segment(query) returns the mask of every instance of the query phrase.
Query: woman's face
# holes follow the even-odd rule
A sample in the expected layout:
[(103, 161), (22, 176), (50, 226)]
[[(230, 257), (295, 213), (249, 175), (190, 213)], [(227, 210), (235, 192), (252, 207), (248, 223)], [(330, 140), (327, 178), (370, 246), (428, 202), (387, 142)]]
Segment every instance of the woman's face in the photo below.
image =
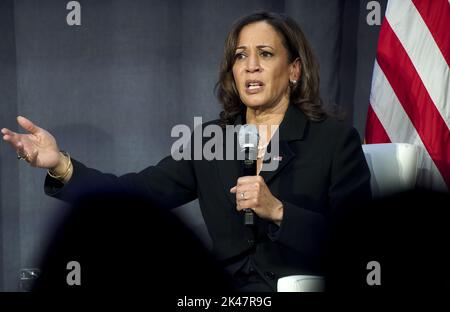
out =
[(289, 80), (298, 80), (300, 72), (300, 65), (298, 61), (289, 64), (287, 49), (283, 46), (281, 37), (270, 24), (262, 21), (250, 24), (244, 27), (239, 34), (237, 47), (235, 51), (235, 62), (232, 69), (234, 79), (241, 101), (248, 107), (256, 109), (261, 108), (265, 108), (288, 104), (289, 100)]

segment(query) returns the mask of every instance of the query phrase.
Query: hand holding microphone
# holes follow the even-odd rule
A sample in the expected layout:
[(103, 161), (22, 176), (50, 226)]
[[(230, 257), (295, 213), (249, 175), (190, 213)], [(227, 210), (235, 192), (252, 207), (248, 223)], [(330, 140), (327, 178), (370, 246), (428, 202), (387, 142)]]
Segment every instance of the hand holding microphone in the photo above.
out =
[(279, 225), (283, 217), (283, 205), (277, 198), (273, 196), (263, 178), (257, 175), (257, 169), (258, 132), (255, 125), (243, 125), (239, 132), (239, 145), (241, 150), (244, 154), (244, 158), (241, 162), (242, 173), (240, 178), (238, 178), (237, 185), (230, 189), (230, 192), (236, 194), (237, 211), (244, 211), (244, 225), (251, 226), (255, 224), (255, 214), (264, 219), (271, 220)]
[(283, 206), (282, 202), (272, 195), (268, 187), (261, 176), (246, 176), (238, 178), (237, 185), (230, 189), (230, 192), (236, 194), (236, 201), (237, 205), (236, 210), (241, 211), (247, 209), (253, 212), (261, 218), (273, 221), (279, 226), (283, 218)]

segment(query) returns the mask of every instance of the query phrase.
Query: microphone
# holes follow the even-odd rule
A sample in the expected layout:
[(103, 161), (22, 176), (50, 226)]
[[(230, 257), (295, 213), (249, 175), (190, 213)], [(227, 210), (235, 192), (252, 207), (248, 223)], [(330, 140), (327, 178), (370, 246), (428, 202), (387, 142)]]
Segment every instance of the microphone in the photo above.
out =
[[(241, 163), (241, 176), (255, 176), (257, 173), (257, 163), (258, 145), (259, 137), (258, 130), (256, 125), (250, 124), (245, 124), (240, 127), (239, 132), (238, 138), (241, 154), (242, 152), (244, 157)], [(244, 209), (244, 224), (247, 226), (255, 226), (255, 214), (251, 209), (247, 208), (248, 209)]]

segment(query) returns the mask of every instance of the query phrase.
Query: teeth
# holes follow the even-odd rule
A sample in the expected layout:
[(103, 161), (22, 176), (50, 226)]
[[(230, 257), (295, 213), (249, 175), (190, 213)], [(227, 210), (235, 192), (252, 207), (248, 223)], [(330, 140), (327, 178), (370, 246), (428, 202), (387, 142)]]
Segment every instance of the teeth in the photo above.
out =
[(257, 82), (253, 82), (255, 83), (249, 83), (249, 88), (253, 87), (257, 87), (261, 86), (261, 84)]

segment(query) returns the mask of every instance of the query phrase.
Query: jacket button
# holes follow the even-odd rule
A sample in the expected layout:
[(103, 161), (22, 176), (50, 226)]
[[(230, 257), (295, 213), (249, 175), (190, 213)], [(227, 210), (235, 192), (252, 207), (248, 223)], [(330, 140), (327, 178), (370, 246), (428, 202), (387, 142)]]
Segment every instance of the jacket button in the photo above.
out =
[(253, 246), (254, 244), (254, 240), (252, 239), (248, 239), (247, 241), (249, 245)]
[(265, 272), (266, 277), (272, 280), (275, 279), (276, 275), (275, 277), (275, 273), (271, 272)]

